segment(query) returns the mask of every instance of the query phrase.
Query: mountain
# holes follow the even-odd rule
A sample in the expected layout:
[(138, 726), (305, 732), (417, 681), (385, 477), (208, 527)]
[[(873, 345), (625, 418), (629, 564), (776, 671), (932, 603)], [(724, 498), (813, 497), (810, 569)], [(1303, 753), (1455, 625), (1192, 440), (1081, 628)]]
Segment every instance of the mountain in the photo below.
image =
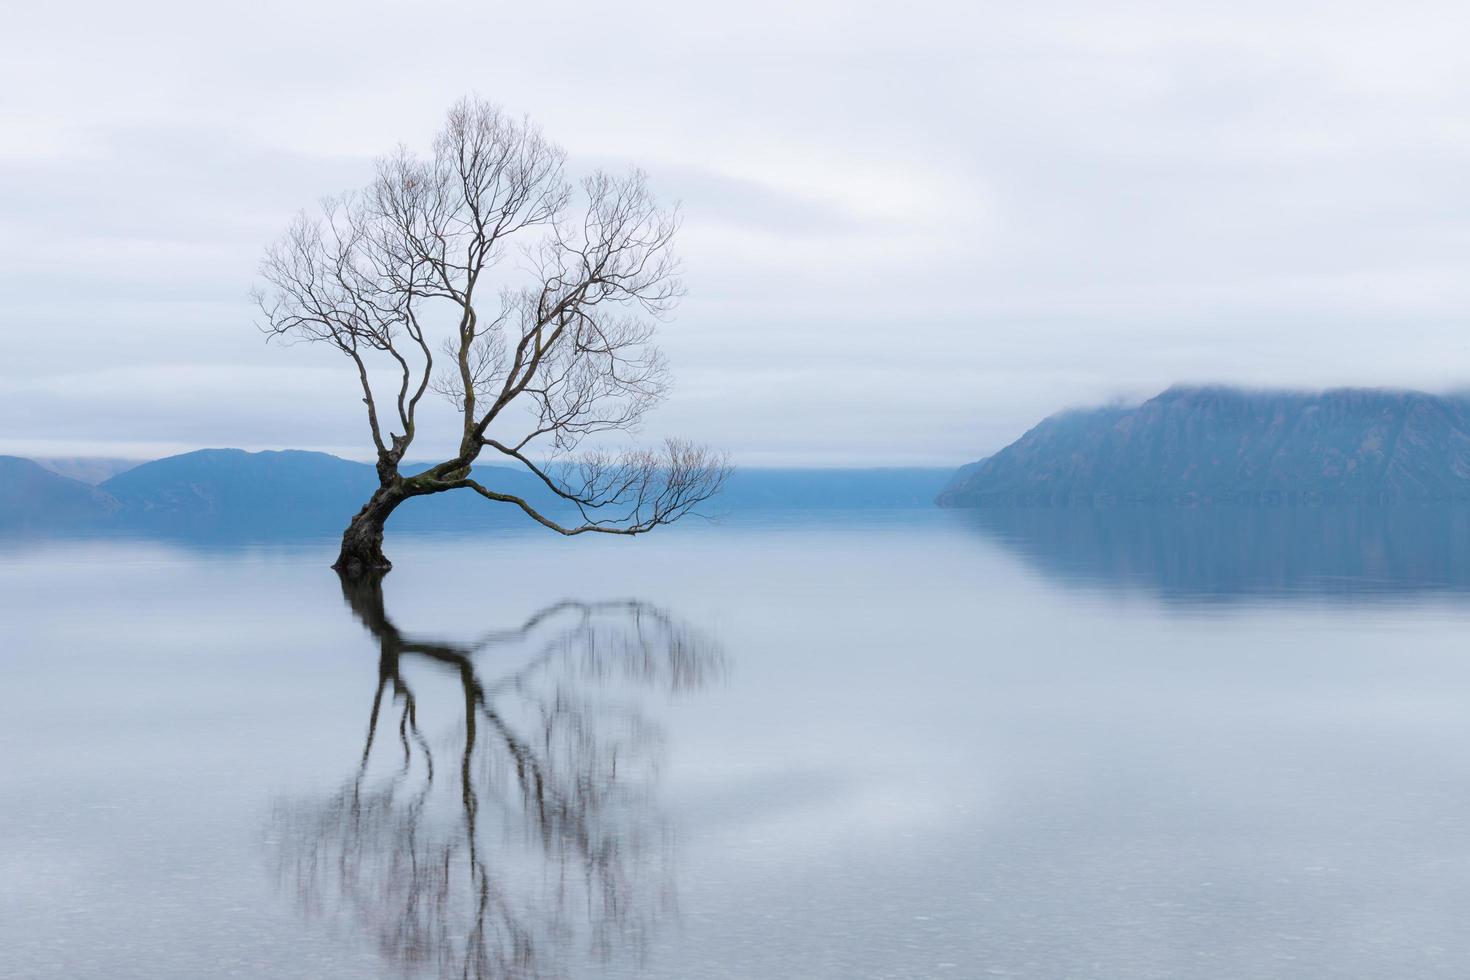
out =
[[(100, 487), (120, 502), (119, 524), (170, 529), (221, 528), (322, 533), (339, 531), (378, 485), (374, 466), (321, 453), (295, 450), (251, 452), (235, 449), (208, 449), (144, 463), (105, 481)], [(493, 524), (521, 517), (465, 491), (406, 502), (395, 516), (395, 527), (453, 527), (464, 523)], [(476, 467), (475, 477), (522, 496), (555, 514), (563, 510), (549, 492), (530, 474), (505, 467)]]
[(207, 449), (148, 462), (105, 480), (100, 487), (115, 497), (131, 515), (187, 515), (196, 517), (279, 510), (298, 511), (337, 506), (345, 499), (365, 500), (377, 483), (371, 466), (320, 453), (288, 450), (252, 453), (236, 449)]
[[(101, 525), (171, 534), (266, 537), (336, 534), (378, 485), (373, 466), (317, 452), (208, 449), (139, 464), (108, 478), (97, 489), (50, 472), (33, 461), (7, 456), (0, 467), (0, 525), (55, 529)], [(738, 470), (721, 495), (700, 510), (712, 515), (769, 510), (845, 510), (928, 507), (949, 473), (944, 469), (892, 468), (824, 470), (776, 469)], [(515, 507), (493, 504), (468, 491), (410, 499), (393, 517), (393, 528), (404, 530), (451, 530), (526, 525), (526, 517)], [(521, 496), (542, 512), (558, 520), (573, 521), (577, 515), (533, 475), (517, 466), (476, 466), (474, 476), (491, 487)]]
[(58, 475), (27, 459), (0, 455), (0, 527), (12, 529), (45, 529), (57, 527), (92, 527), (106, 522), (119, 510), (119, 503), (109, 495), (79, 481)]
[(940, 506), (961, 507), (1005, 503), (1264, 500), (1365, 501), (1470, 499), (1470, 399), (1394, 390), (1340, 389), (1316, 393), (1177, 386), (1133, 408), (1113, 407), (1064, 412), (1046, 419), (998, 453), (957, 473), (937, 498)]

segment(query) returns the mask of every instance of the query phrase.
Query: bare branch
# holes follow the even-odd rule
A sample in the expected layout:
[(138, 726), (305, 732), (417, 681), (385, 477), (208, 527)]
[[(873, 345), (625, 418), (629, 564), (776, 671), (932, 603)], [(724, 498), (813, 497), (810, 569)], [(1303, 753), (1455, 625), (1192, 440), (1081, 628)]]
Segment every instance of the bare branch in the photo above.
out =
[[(527, 464), (558, 496), (575, 504), (584, 520), (580, 525), (565, 525), (545, 515), (520, 496), (494, 491), (467, 477), (449, 482), (447, 488), (468, 488), (491, 500), (515, 505), (541, 525), (568, 536), (590, 533), (637, 535), (678, 520), (718, 493), (732, 470), (726, 458), (700, 446), (678, 440), (666, 440), (663, 453), (637, 451), (618, 454), (589, 454), (575, 463), (565, 464), (561, 479), (532, 464)], [(605, 516), (592, 516), (589, 511), (606, 507), (611, 512)]]

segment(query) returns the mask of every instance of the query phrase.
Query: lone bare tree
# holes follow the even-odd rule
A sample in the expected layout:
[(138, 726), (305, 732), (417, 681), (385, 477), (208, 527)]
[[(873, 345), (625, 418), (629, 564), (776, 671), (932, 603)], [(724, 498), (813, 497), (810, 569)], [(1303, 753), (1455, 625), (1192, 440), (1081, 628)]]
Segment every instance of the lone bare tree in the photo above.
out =
[[(463, 489), (519, 508), (537, 522), (562, 534), (638, 534), (677, 520), (718, 491), (730, 470), (724, 457), (685, 440), (666, 440), (660, 450), (581, 451), (582, 440), (599, 433), (633, 430), (669, 388), (666, 362), (653, 343), (654, 325), (670, 313), (683, 291), (670, 247), (679, 219), (654, 199), (641, 172), (593, 173), (575, 190), (564, 174), (564, 152), (533, 126), (476, 97), (454, 105), (427, 158), (402, 148), (380, 159), (370, 187), (324, 201), (319, 215), (300, 214), (261, 262), (265, 286), (254, 293), (268, 336), (328, 344), (350, 358), (361, 386), (381, 484), (346, 528), (335, 568), (352, 575), (391, 568), (382, 548), (384, 523), (402, 502), (416, 496)], [(451, 458), (407, 476), (399, 469), (416, 436), (419, 405), (430, 390), (447, 397), (459, 415), (458, 449)], [(564, 523), (521, 496), (476, 481), (470, 467), (487, 448), (525, 468), (577, 517)]]

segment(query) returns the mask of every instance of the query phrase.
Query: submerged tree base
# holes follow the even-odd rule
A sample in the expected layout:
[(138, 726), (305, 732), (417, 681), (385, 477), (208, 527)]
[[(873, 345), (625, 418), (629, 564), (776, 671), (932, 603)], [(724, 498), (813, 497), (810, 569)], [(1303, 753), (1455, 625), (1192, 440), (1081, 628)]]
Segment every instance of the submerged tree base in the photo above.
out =
[(375, 553), (350, 552), (344, 547), (337, 560), (331, 567), (339, 573), (350, 578), (367, 577), (384, 574), (392, 569), (392, 563), (379, 551)]
[(379, 490), (355, 516), (344, 531), (339, 555), (332, 567), (340, 574), (350, 577), (381, 574), (391, 570), (392, 564), (383, 552), (384, 526), (388, 516), (404, 498)]

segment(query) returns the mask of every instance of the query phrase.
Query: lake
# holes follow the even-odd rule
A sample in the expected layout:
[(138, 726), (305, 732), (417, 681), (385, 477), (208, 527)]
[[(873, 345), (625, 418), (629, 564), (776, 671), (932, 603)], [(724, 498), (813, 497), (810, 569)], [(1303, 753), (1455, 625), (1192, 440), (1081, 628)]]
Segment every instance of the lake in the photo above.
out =
[(1459, 511), (1300, 509), (1254, 510), (879, 512), (744, 516), (627, 539), (562, 539), (532, 532), (388, 536), (396, 569), (381, 582), (345, 587), (329, 569), (332, 541), (8, 540), (0, 548), (6, 641), (0, 652), (0, 978), (644, 977), (659, 978), (1398, 978), (1470, 976), (1470, 525)]

